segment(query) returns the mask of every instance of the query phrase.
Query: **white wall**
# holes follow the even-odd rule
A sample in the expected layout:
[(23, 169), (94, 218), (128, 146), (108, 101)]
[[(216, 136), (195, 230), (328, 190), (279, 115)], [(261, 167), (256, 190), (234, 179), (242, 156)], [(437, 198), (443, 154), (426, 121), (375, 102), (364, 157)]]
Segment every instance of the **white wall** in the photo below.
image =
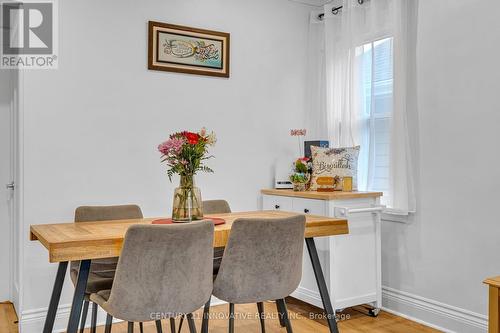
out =
[[(155, 147), (173, 131), (185, 129), (195, 130), (203, 126), (216, 131), (219, 140), (213, 152), (217, 158), (209, 162), (216, 174), (200, 174), (197, 179), (204, 198), (227, 198), (234, 210), (258, 209), (258, 190), (271, 185), (274, 159), (278, 156), (295, 153), (296, 141), (289, 137), (289, 128), (302, 126), (305, 106), (306, 42), (309, 7), (284, 0), (214, 0), (80, 1), (59, 1), (60, 42), (59, 69), (51, 71), (29, 71), (24, 74), (23, 109), (24, 220), (25, 236), (22, 323), (25, 332), (39, 332), (48, 303), (57, 265), (48, 263), (47, 251), (39, 244), (27, 240), (29, 224), (33, 224), (72, 220), (75, 207), (86, 204), (138, 203), (146, 216), (165, 216), (170, 213), (173, 188), (165, 174)], [(152, 71), (147, 70), (147, 20), (152, 20), (229, 32), (231, 36), (231, 78), (225, 79)], [(69, 304), (71, 287), (67, 282), (60, 305)]]
[[(419, 199), (418, 214), (409, 226), (385, 222), (383, 228), (383, 285), (411, 294), (394, 293), (392, 298), (386, 299), (386, 305), (396, 310), (457, 332), (474, 332), (484, 330), (487, 301), (487, 289), (482, 283), (484, 278), (500, 274), (500, 253), (498, 210), (500, 179), (498, 168), (500, 157), (498, 145), (500, 141), (500, 110), (498, 99), (500, 88), (500, 22), (498, 18), (500, 3), (496, 0), (468, 1), (445, 0), (441, 1), (420, 0), (417, 62), (419, 97), (419, 109), (418, 120), (420, 143), (418, 168), (419, 172)], [(404, 301), (414, 302), (423, 296), (423, 309)], [(452, 312), (441, 313), (444, 308)], [(451, 318), (457, 314), (462, 318)]]

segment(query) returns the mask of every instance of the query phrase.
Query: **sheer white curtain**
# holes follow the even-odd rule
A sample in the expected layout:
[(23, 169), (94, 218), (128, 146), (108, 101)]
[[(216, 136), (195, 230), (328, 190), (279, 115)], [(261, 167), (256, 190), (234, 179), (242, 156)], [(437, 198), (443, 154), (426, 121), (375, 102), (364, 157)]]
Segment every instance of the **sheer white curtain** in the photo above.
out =
[[(337, 147), (361, 145), (361, 149), (358, 182), (360, 190), (378, 190), (383, 186), (384, 194), (383, 203), (387, 205), (389, 213), (406, 214), (415, 210), (415, 201), (410, 142), (407, 119), (408, 112), (414, 111), (415, 91), (414, 78), (412, 68), (414, 59), (411, 55), (410, 26), (414, 21), (410, 19), (415, 0), (366, 0), (360, 5), (357, 0), (345, 0), (324, 5), (324, 66), (325, 104), (323, 111), (326, 116), (327, 133), (332, 145)], [(332, 13), (332, 7), (344, 6), (337, 15)], [(380, 132), (387, 132), (384, 138), (387, 142), (382, 142)]]

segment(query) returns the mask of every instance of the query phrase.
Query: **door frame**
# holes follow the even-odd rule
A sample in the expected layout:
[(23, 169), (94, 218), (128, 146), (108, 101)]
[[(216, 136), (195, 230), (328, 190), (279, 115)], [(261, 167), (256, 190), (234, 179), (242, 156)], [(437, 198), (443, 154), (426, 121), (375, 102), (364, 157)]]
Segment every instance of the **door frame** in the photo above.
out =
[(25, 241), (22, 214), (22, 155), (21, 151), (22, 147), (22, 120), (22, 90), (23, 74), (21, 70), (17, 69), (11, 73), (11, 89), (12, 95), (10, 111), (11, 112), (10, 123), (11, 148), (10, 152), (11, 168), (11, 179), (14, 183), (14, 191), (11, 204), (10, 229), (11, 234), (10, 247), (10, 300), (13, 302), (20, 319), (21, 317), (22, 287), (22, 272), (23, 242)]
[[(4, 233), (6, 249), (2, 256), (2, 264), (5, 264), (4, 270), (7, 269), (2, 275), (2, 281), (0, 301), (12, 301), (13, 291), (13, 245), (15, 236), (13, 232), (14, 225), (13, 222), (15, 211), (15, 191), (9, 189), (8, 184), (14, 181), (14, 133), (15, 129), (14, 116), (14, 82), (16, 74), (14, 70), (7, 69), (2, 71), (3, 75), (2, 84), (2, 89), (5, 89), (2, 94), (2, 121), (4, 121), (2, 128), (5, 129), (3, 136), (6, 140), (2, 145), (2, 149), (1, 153), (3, 158), (2, 167), (7, 174), (2, 174), (1, 184), (2, 188), (1, 192), (2, 194), (2, 207), (5, 203), (5, 211), (2, 210), (2, 219), (5, 218), (2, 222), (2, 229)], [(3, 280), (5, 273), (5, 282)]]

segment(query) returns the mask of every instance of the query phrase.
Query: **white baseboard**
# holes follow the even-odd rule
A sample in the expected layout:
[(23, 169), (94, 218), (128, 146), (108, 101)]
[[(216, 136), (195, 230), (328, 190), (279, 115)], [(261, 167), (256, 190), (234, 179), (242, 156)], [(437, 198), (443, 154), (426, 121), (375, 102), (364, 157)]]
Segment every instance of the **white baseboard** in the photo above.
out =
[[(383, 310), (444, 332), (455, 333), (483, 333), (487, 332), (487, 316), (439, 302), (437, 301), (384, 286), (382, 291), (383, 305)], [(20, 333), (38, 333), (42, 331), (47, 311), (47, 308), (41, 308), (22, 312), (20, 320)], [(322, 308), (322, 303), (319, 293), (305, 288), (300, 287), (290, 295), (318, 307)], [(69, 317), (70, 303), (59, 307), (57, 313), (54, 326), (54, 332), (65, 332)], [(98, 325), (104, 325), (106, 313), (99, 307), (98, 318)], [(218, 305), (227, 303), (212, 297), (211, 305)], [(87, 326), (90, 326), (90, 308), (87, 320)], [(114, 320), (115, 323), (121, 320)]]
[[(19, 323), (20, 333), (37, 333), (42, 332), (48, 308), (41, 308), (21, 312)], [(58, 308), (54, 324), (53, 332), (65, 332), (66, 330), (70, 312), (71, 304), (67, 304), (65, 305), (60, 305)], [(97, 326), (105, 325), (106, 313), (99, 307), (98, 309)], [(211, 306), (225, 304), (227, 303), (212, 296), (211, 302)], [(86, 327), (90, 327), (91, 313), (92, 304), (89, 308), (86, 324)], [(114, 324), (122, 321), (118, 319), (113, 319)]]
[[(386, 311), (444, 332), (455, 333), (483, 333), (487, 332), (487, 316), (419, 296), (384, 286), (382, 289), (383, 309)], [(318, 307), (323, 308), (319, 292), (300, 287), (290, 295)]]
[(418, 322), (430, 327), (446, 332), (455, 333), (482, 333), (487, 332), (487, 316), (470, 311), (433, 300), (384, 286), (382, 292), (384, 310), (405, 318)]
[[(291, 296), (320, 308), (324, 308), (322, 302), (319, 292), (304, 288), (299, 286), (291, 295)], [(374, 303), (376, 299), (376, 293), (370, 293), (372, 294), (360, 295), (356, 296), (356, 297), (340, 299), (332, 306), (337, 310), (349, 307), (353, 304), (370, 304)]]
[[(40, 308), (21, 312), (21, 317), (19, 321), (20, 333), (37, 333), (42, 332), (48, 308)], [(53, 332), (65, 332), (66, 330), (70, 312), (71, 304), (66, 304), (58, 307), (57, 313), (55, 319)], [(98, 308), (97, 326), (105, 324), (106, 313), (100, 308)], [(89, 309), (86, 323), (86, 327), (90, 327), (91, 319), (91, 305)], [(119, 322), (122, 320), (114, 319), (113, 323)]]
[(323, 308), (323, 306), (321, 298), (319, 292), (304, 288), (300, 286), (290, 295), (295, 298), (296, 298), (320, 308)]
[(227, 302), (219, 299), (214, 296), (212, 296), (211, 299), (211, 304), (209, 305), (214, 306), (220, 305), (227, 304)]

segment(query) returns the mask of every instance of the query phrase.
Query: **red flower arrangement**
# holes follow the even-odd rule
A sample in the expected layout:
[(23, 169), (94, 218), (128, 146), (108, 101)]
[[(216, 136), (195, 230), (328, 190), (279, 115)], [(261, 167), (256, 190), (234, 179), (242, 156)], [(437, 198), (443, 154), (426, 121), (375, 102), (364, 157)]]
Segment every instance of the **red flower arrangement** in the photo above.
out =
[(162, 162), (166, 162), (169, 167), (167, 173), (170, 179), (176, 173), (182, 176), (192, 177), (197, 171), (214, 172), (208, 167), (201, 163), (213, 156), (207, 156), (209, 146), (213, 146), (216, 142), (216, 138), (214, 133), (207, 134), (206, 128), (202, 128), (199, 133), (184, 131), (175, 133), (170, 135), (168, 140), (159, 145), (158, 149), (162, 154)]

